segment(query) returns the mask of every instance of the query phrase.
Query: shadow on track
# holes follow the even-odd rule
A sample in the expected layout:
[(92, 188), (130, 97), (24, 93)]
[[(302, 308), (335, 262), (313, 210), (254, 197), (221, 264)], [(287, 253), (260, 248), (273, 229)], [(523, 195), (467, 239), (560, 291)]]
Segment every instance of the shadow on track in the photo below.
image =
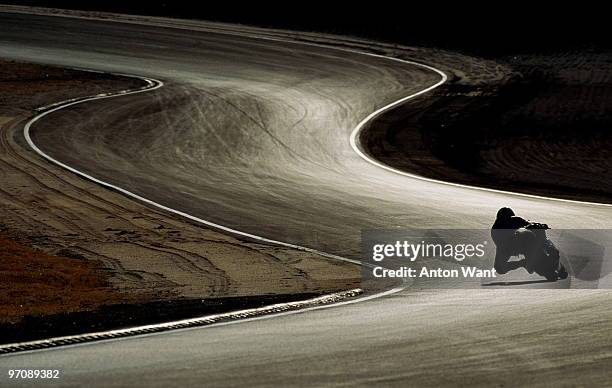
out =
[(501, 282), (497, 282), (482, 284), (482, 287), (495, 286), (510, 286), (525, 285), (529, 284), (546, 283), (554, 283), (550, 281), (545, 279), (540, 279), (542, 280), (521, 281), (513, 281)]

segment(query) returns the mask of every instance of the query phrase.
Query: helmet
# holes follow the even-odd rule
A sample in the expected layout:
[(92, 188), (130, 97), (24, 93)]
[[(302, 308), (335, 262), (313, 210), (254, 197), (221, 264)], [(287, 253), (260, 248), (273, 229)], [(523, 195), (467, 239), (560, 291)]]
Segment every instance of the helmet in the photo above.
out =
[(497, 213), (497, 219), (506, 220), (504, 219), (509, 219), (515, 215), (514, 211), (510, 208), (506, 207), (501, 207)]

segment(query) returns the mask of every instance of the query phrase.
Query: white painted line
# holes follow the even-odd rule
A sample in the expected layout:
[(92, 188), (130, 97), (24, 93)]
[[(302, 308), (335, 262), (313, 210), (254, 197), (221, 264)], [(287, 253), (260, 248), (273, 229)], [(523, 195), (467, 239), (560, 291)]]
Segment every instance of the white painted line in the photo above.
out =
[(251, 308), (225, 313), (213, 314), (205, 316), (155, 324), (144, 325), (136, 327), (52, 338), (4, 345), (0, 345), (0, 355), (18, 352), (41, 350), (62, 345), (72, 345), (101, 340), (124, 338), (128, 336), (140, 336), (156, 334), (167, 331), (183, 330), (187, 328), (199, 328), (203, 326), (215, 326), (252, 320), (273, 314), (276, 316), (293, 312), (321, 308), (332, 303), (341, 303), (340, 301), (353, 297), (362, 293), (361, 288), (327, 294), (307, 300), (279, 303), (257, 308)]
[[(350, 136), (350, 144), (353, 150), (363, 159), (369, 163), (378, 167), (397, 174), (411, 178), (434, 183), (461, 188), (529, 198), (551, 201), (579, 204), (585, 204), (597, 206), (612, 207), (612, 204), (557, 198), (502, 190), (443, 181), (414, 174), (394, 168), (379, 161), (366, 154), (361, 146), (359, 139), (361, 133), (365, 127), (377, 117), (409, 100), (413, 99), (436, 88), (445, 83), (448, 79), (447, 75), (442, 71), (431, 66), (411, 61), (390, 57), (385, 57), (386, 58), (422, 67), (433, 71), (439, 74), (441, 78), (439, 82), (429, 87), (414, 94), (404, 97), (385, 106), (368, 115), (355, 127)], [(366, 53), (368, 55), (384, 57), (380, 55)]]
[(65, 169), (86, 179), (155, 207), (210, 227), (233, 234), (238, 235), (262, 242), (269, 243), (312, 253), (326, 257), (361, 265), (360, 261), (346, 258), (314, 249), (263, 237), (235, 229), (203, 219), (179, 210), (171, 208), (115, 185), (92, 176), (66, 164), (54, 158), (43, 151), (35, 144), (31, 137), (32, 125), (41, 119), (50, 114), (65, 108), (90, 101), (106, 99), (121, 96), (131, 95), (156, 90), (163, 86), (163, 82), (155, 79), (116, 73), (109, 73), (119, 76), (137, 78), (147, 82), (147, 87), (135, 90), (125, 90), (113, 93), (106, 93), (84, 98), (76, 99), (72, 99), (56, 103), (51, 105), (28, 121), (24, 126), (23, 133), (27, 143), (34, 151), (49, 161)]
[[(64, 348), (70, 348), (90, 345), (94, 342), (102, 341), (108, 342), (148, 337), (165, 334), (169, 331), (178, 332), (211, 328), (263, 320), (341, 306), (364, 302), (397, 293), (406, 287), (401, 286), (379, 293), (358, 297), (353, 296), (362, 292), (361, 288), (330, 294), (304, 301), (281, 303), (264, 307), (181, 320), (122, 329), (62, 337), (53, 338), (42, 340), (0, 345), (0, 357), (9, 356), (15, 353), (19, 354), (53, 350), (60, 346)], [(310, 305), (311, 307), (302, 307)]]

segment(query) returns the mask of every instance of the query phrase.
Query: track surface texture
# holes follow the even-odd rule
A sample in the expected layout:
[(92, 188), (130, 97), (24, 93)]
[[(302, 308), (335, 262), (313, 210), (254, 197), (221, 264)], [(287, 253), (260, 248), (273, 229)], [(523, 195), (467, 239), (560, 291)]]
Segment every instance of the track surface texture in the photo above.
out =
[[(190, 22), (181, 28), (148, 25), (0, 13), (0, 50), (6, 58), (140, 75), (164, 80), (165, 86), (157, 91), (81, 104), (52, 114), (33, 128), (33, 140), (48, 154), (82, 171), (163, 204), (239, 230), (352, 258), (359, 258), (361, 230), (383, 228), (488, 228), (499, 206), (511, 206), (530, 219), (543, 220), (556, 228), (610, 228), (610, 207), (521, 196), (442, 184), (403, 176), (368, 163), (352, 150), (348, 137), (357, 124), (376, 109), (437, 83), (441, 76), (423, 67), (332, 48), (255, 37), (257, 30)], [(30, 367), (62, 369), (62, 378), (56, 382), (66, 386), (160, 386), (204, 383), (223, 386), (284, 384), (289, 385), (494, 385), (608, 384), (612, 353), (612, 294), (598, 290), (451, 290), (421, 291), (408, 289), (392, 296), (343, 306), (202, 329), (193, 329), (1, 357), (2, 379), (6, 379), (6, 369)], [(404, 54), (452, 73), (453, 77), (475, 77), (464, 69), (480, 72), (484, 83), (497, 71), (460, 56), (407, 49)]]

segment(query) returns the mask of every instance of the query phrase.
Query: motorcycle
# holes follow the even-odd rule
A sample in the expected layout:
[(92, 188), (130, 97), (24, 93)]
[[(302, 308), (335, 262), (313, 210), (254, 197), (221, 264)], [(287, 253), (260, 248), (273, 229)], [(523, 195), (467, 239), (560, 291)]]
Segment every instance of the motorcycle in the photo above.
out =
[(548, 237), (546, 231), (551, 228), (546, 224), (536, 223), (532, 223), (523, 228), (530, 231), (534, 238), (529, 241), (525, 254), (528, 264), (526, 268), (530, 274), (534, 272), (550, 281), (555, 281), (561, 279), (566, 279), (569, 275), (566, 269), (560, 261), (560, 253), (552, 241)]

